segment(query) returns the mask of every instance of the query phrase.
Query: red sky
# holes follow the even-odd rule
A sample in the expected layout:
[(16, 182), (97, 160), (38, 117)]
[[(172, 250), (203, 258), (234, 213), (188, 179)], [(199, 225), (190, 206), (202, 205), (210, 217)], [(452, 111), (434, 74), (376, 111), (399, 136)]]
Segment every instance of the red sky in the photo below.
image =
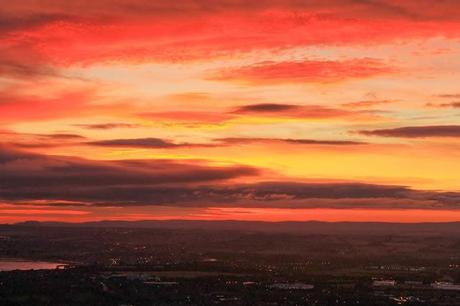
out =
[(379, 221), (411, 222), (460, 221), (460, 89), (460, 4), (457, 0), (303, 1), (260, 0), (255, 2), (197, 0), (191, 1), (103, 0), (93, 1), (24, 0), (5, 2), (0, 10), (0, 222), (35, 220), (85, 221), (107, 219), (151, 219)]

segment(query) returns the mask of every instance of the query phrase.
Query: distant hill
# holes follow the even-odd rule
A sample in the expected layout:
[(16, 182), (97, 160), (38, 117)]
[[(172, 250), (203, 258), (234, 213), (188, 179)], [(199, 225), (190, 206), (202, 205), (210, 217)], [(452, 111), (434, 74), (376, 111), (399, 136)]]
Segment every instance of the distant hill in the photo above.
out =
[(395, 223), (373, 222), (320, 222), (316, 221), (298, 222), (269, 222), (247, 221), (209, 221), (193, 220), (189, 221), (179, 220), (155, 221), (148, 220), (144, 221), (103, 221), (79, 223), (51, 222), (44, 222), (30, 221), (19, 223), (12, 225), (1, 225), (11, 227), (64, 227), (109, 228), (150, 228), (194, 230), (237, 231), (271, 232), (276, 233), (319, 234), (386, 234), (409, 235), (425, 235), (429, 234), (438, 235), (460, 235), (460, 222), (440, 223)]

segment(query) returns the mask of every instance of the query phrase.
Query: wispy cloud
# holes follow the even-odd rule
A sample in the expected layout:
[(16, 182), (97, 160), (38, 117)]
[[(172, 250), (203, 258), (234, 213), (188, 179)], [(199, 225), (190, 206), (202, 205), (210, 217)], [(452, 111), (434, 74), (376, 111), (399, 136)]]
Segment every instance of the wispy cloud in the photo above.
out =
[(223, 138), (219, 139), (216, 139), (216, 141), (229, 145), (247, 144), (256, 143), (265, 143), (274, 142), (290, 144), (297, 145), (321, 145), (340, 146), (344, 146), (361, 145), (366, 144), (365, 142), (346, 140), (323, 140), (307, 139), (277, 138)]
[(97, 123), (95, 124), (77, 124), (73, 125), (75, 126), (87, 129), (98, 130), (105, 130), (123, 128), (137, 128), (141, 126), (137, 124), (123, 123)]
[(162, 139), (158, 138), (138, 138), (134, 139), (115, 139), (95, 141), (87, 142), (86, 144), (90, 145), (106, 147), (124, 147), (131, 148), (164, 149), (178, 148), (209, 147), (213, 147), (213, 144), (209, 144), (187, 143), (176, 143), (169, 140)]
[(343, 103), (342, 106), (352, 108), (370, 108), (376, 106), (384, 105), (389, 104), (395, 102), (395, 100), (365, 100), (361, 101), (357, 101), (353, 102)]
[(427, 103), (426, 105), (427, 107), (442, 108), (460, 108), (460, 102), (450, 102), (448, 103)]
[(281, 104), (269, 103), (262, 103), (260, 104), (255, 104), (245, 105), (238, 108), (233, 112), (238, 113), (269, 113), (273, 112), (275, 113), (291, 111), (299, 110), (302, 107), (298, 105)]
[(389, 66), (376, 59), (364, 58), (342, 61), (333, 61), (327, 60), (323, 61), (309, 60), (290, 62), (262, 62), (246, 66), (221, 70), (210, 74), (209, 78), (214, 80), (235, 81), (253, 83), (304, 83), (314, 82), (323, 83), (344, 81), (353, 79), (368, 78), (380, 75), (396, 73), (397, 69)]
[(442, 126), (419, 126), (403, 127), (388, 129), (368, 130), (364, 130), (358, 132), (363, 135), (372, 136), (395, 137), (415, 138), (438, 137), (460, 137), (460, 126), (454, 125), (446, 125)]

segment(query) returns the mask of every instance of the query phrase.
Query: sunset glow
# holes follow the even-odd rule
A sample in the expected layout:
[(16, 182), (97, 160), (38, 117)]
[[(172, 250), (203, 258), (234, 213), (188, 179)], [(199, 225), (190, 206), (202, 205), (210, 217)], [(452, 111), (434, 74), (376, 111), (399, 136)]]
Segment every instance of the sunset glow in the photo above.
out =
[(164, 220), (169, 219), (200, 220), (444, 222), (460, 220), (460, 6), (456, 0), (382, 1), (335, 0), (331, 1), (231, 0), (227, 1), (105, 0), (85, 1), (21, 0), (2, 3), (0, 30), (0, 222), (7, 223), (26, 221)]

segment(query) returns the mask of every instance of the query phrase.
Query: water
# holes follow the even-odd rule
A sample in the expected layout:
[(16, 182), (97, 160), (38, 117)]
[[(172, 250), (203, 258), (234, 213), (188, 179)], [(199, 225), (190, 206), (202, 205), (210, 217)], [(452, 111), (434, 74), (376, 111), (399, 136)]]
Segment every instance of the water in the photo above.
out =
[(48, 270), (55, 269), (59, 266), (62, 266), (62, 263), (51, 262), (33, 261), (24, 260), (18, 259), (12, 259), (0, 258), (0, 271), (26, 270)]

